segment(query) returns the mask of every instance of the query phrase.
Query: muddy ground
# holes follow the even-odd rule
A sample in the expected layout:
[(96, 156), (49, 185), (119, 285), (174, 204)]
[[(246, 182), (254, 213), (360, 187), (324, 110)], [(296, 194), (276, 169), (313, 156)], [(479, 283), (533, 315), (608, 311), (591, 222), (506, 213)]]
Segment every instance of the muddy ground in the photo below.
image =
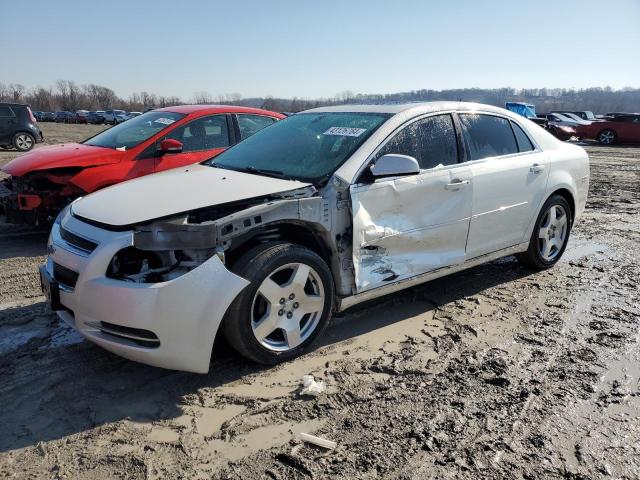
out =
[[(298, 478), (572, 478), (640, 478), (640, 261), (640, 148), (587, 146), (592, 161), (592, 181), (586, 213), (574, 230), (563, 260), (553, 269), (537, 273), (522, 268), (510, 257), (359, 307), (336, 319), (316, 352), (275, 368), (258, 367), (236, 356), (223, 342), (217, 342), (209, 375), (197, 375), (156, 369), (124, 360), (84, 341), (49, 312), (40, 295), (36, 268), (44, 259), (46, 235), (0, 225), (0, 478), (138, 479), (181, 478), (283, 479)], [(299, 396), (301, 376), (310, 373), (325, 381), (329, 390), (316, 399)], [(298, 443), (297, 432), (309, 432), (337, 442), (337, 449), (328, 451)], [(55, 125), (58, 138), (76, 138), (92, 127)], [(11, 154), (1, 153), (0, 164)]]

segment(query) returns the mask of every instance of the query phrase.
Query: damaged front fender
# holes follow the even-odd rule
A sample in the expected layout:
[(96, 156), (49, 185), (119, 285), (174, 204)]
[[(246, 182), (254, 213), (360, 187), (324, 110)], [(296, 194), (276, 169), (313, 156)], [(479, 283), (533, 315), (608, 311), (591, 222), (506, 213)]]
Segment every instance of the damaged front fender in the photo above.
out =
[(276, 200), (252, 206), (223, 217), (198, 223), (191, 223), (189, 214), (136, 227), (134, 233), (134, 246), (142, 250), (155, 251), (183, 249), (208, 249), (219, 247), (225, 250), (233, 239), (270, 224), (286, 221), (299, 221), (318, 225), (328, 230), (331, 224), (330, 211), (325, 201), (319, 197)]

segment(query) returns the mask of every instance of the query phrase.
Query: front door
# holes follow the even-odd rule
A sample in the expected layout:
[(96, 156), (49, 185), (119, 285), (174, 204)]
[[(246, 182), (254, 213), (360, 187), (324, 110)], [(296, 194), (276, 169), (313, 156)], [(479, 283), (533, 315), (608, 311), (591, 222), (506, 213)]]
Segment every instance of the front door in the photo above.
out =
[(471, 258), (490, 253), (528, 241), (525, 237), (526, 230), (536, 215), (543, 200), (548, 174), (548, 159), (542, 151), (536, 149), (524, 130), (515, 123), (503, 117), (492, 115), (460, 113), (460, 117), (474, 182), (473, 201), (473, 212), (467, 245), (467, 257)]
[(353, 258), (357, 293), (409, 278), (449, 265), (465, 261), (465, 245), (471, 216), (473, 187), (470, 168), (459, 164), (459, 147), (452, 117), (447, 114), (422, 118), (401, 129), (376, 154), (373, 161), (385, 154), (393, 153), (414, 156), (421, 167), (421, 173), (407, 177), (378, 179), (371, 183), (359, 183), (352, 185), (350, 191), (353, 214)]

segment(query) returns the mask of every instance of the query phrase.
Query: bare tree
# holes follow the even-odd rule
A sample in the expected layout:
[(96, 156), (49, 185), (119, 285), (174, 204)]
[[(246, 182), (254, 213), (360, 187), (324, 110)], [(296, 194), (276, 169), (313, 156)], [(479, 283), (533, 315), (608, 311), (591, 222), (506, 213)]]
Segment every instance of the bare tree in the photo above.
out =
[(195, 92), (193, 96), (193, 103), (196, 104), (209, 104), (213, 103), (213, 98), (208, 92), (204, 91), (198, 91), (200, 92)]

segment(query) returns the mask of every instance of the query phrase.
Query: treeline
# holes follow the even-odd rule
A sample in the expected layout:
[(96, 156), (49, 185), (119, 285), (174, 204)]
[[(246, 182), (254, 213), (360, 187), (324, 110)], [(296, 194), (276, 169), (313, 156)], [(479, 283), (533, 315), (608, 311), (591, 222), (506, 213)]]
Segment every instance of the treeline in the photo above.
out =
[(501, 106), (510, 101), (533, 103), (538, 112), (557, 110), (590, 110), (596, 113), (605, 113), (611, 111), (640, 111), (640, 89), (627, 88), (616, 90), (609, 87), (581, 89), (516, 89), (512, 88), (482, 89), (417, 90), (390, 94), (356, 94), (350, 91), (344, 91), (333, 97), (314, 99), (261, 97), (243, 98), (239, 93), (213, 96), (207, 92), (196, 92), (190, 100), (174, 96), (162, 96), (146, 92), (133, 93), (127, 98), (120, 97), (110, 88), (94, 84), (79, 85), (69, 80), (58, 80), (54, 87), (26, 89), (22, 84), (0, 84), (0, 101), (27, 103), (35, 110), (48, 111), (68, 110), (75, 111), (80, 109), (99, 110), (114, 108), (130, 111), (143, 111), (147, 109), (187, 103), (210, 104), (232, 104), (258, 107), (281, 112), (296, 112), (320, 106), (347, 104), (399, 103), (443, 100), (475, 102)]

